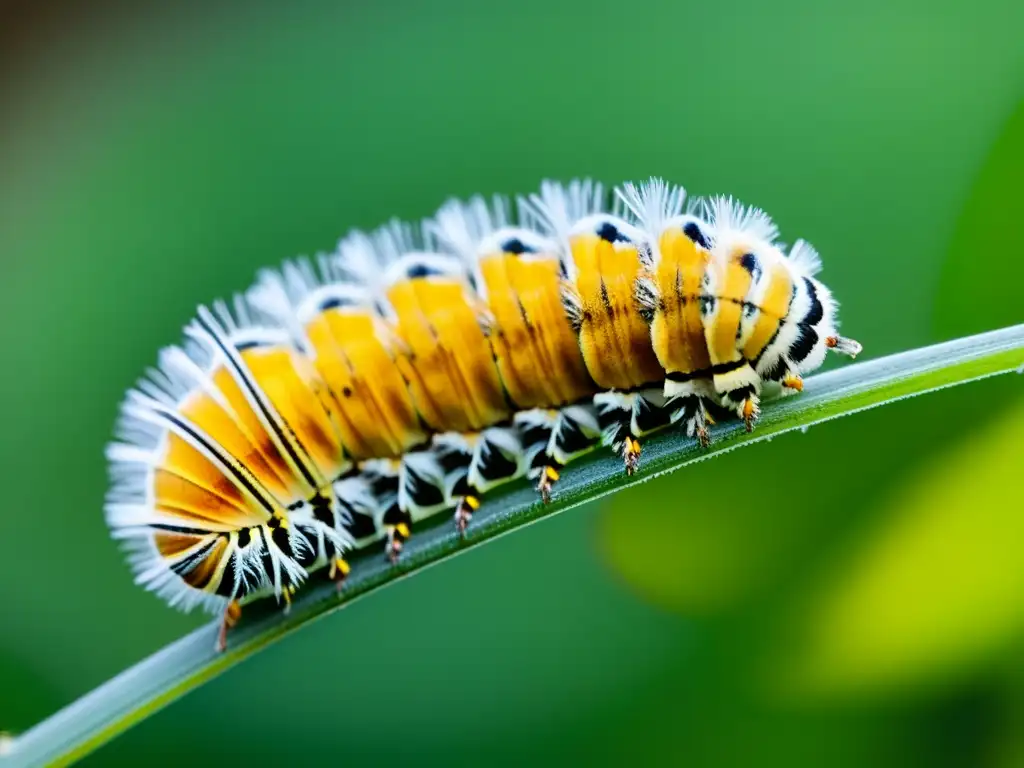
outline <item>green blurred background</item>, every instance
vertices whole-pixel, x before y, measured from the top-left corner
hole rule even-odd
[[[789,242],[804,236],[822,250],[826,279],[842,303],[843,327],[871,357],[1024,320],[1024,255],[1018,234],[1024,172],[1024,5],[1012,0],[867,0],[843,6],[805,0],[723,2],[430,2],[177,5],[173,8],[109,5],[6,23],[0,108],[0,479],[0,730],[21,731],[198,624],[135,587],[102,521],[104,449],[122,392],[177,334],[196,304],[246,286],[257,267],[330,248],[347,228],[430,214],[447,195],[532,191],[542,178],[589,174],[610,183],[661,174],[699,194],[729,192],[772,212]],[[87,764],[564,764],[1024,766],[1024,379],[1011,376],[897,404],[727,455],[520,532],[390,588],[292,636],[151,718],[87,760]]]

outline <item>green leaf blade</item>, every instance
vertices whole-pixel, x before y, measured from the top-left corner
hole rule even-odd
[[[533,489],[519,483],[489,496],[474,518],[465,541],[457,535],[450,521],[440,515],[408,542],[400,564],[392,566],[377,547],[356,554],[344,593],[338,594],[333,585],[317,578],[297,595],[287,616],[268,601],[247,608],[241,624],[230,634],[226,653],[215,652],[216,622],[199,629],[130,668],[12,741],[3,766],[66,765],[75,762],[158,710],[279,639],[376,590],[463,551],[538,520],[692,464],[774,436],[922,394],[1010,372],[1024,373],[1024,328],[1023,324],[843,367],[806,379],[804,393],[768,403],[753,434],[736,422],[715,426],[712,446],[704,451],[678,431],[670,431],[646,441],[639,475],[625,478],[620,460],[603,450],[568,468],[550,505],[540,504]]]

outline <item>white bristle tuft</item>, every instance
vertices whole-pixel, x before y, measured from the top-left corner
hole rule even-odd
[[[778,229],[767,213],[756,207],[744,205],[733,197],[715,196],[704,201],[705,216],[716,232],[717,237],[740,234],[774,245],[779,235]]]
[[[804,240],[801,239],[796,241],[790,250],[788,257],[792,265],[808,276],[813,276],[820,272],[822,268],[822,262],[817,250]]]
[[[680,216],[683,212],[686,199],[686,191],[682,186],[672,185],[660,178],[654,177],[638,186],[632,183],[627,183],[615,189],[615,194],[631,215],[635,224],[645,231],[652,238],[659,237],[670,219]]]
[[[436,243],[442,250],[458,256],[467,264],[472,264],[477,260],[480,242],[495,230],[503,226],[507,218],[507,204],[496,203],[494,207],[489,206],[482,197],[478,196],[465,202],[455,199],[450,200],[440,208],[435,217],[424,224],[424,228],[432,242]]]

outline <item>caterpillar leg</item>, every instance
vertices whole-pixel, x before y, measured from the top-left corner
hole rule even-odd
[[[634,437],[627,435],[623,442],[622,449],[625,470],[627,475],[633,475],[637,470],[639,466],[641,451],[641,446],[639,440]]]
[[[781,384],[785,389],[800,392],[802,391],[804,386],[802,376],[790,373],[783,377]]]
[[[746,431],[752,432],[754,424],[760,415],[759,397],[755,394],[750,394],[742,402],[740,408]]]
[[[403,522],[395,525],[389,525],[386,529],[387,534],[386,541],[386,555],[392,565],[397,564],[405,543],[411,536],[411,531],[408,524]]]
[[[342,591],[345,581],[351,570],[350,564],[341,556],[337,556],[331,562],[329,572],[329,577],[335,584],[337,591]]]
[[[560,478],[562,470],[568,463],[598,447],[601,442],[602,434],[596,407],[590,402],[582,404],[570,405],[558,410],[543,410],[539,409],[517,413],[512,423],[519,428],[528,468],[528,475],[537,482],[537,490],[544,504],[550,502],[552,489]]]
[[[282,597],[284,604],[282,611],[284,615],[288,615],[290,613],[292,602],[292,598],[297,590],[297,585],[293,584],[290,584],[282,589]]]
[[[738,362],[728,363],[733,368],[726,372],[713,375],[714,390],[721,395],[721,405],[737,414],[743,421],[747,431],[751,432],[760,414],[760,402],[759,395],[761,379],[751,365],[743,359]]]
[[[461,536],[465,536],[466,531],[472,518],[473,513],[478,510],[481,504],[481,498],[471,492],[459,498],[454,515],[455,524],[458,532]]]
[[[604,392],[595,396],[594,401],[598,408],[599,422],[602,432],[602,438],[605,445],[611,446],[614,452],[622,456],[624,468],[627,475],[631,475],[638,469],[641,447],[633,428],[633,419],[634,405],[639,395],[632,393]]]
[[[687,436],[695,438],[703,449],[709,447],[711,440],[709,427],[715,423],[708,411],[707,402],[702,396],[695,394],[688,394],[677,398],[673,404],[675,408],[671,415],[671,421],[675,424],[681,424]]]
[[[626,475],[632,475],[638,470],[641,452],[640,438],[649,435],[671,425],[673,410],[661,390],[646,390],[642,392],[630,393],[607,392],[595,395],[595,402],[599,409],[599,421],[602,431],[604,443],[622,455]]]
[[[386,539],[385,552],[392,565],[398,562],[406,541],[410,538],[413,522],[455,507],[459,489],[465,487],[465,480],[472,454],[464,441],[447,434],[435,436],[432,445],[427,449],[406,454],[402,459],[398,469],[397,492],[394,502],[385,512],[382,519]]]
[[[464,536],[473,515],[480,507],[483,496],[492,489],[517,479],[527,474],[528,462],[526,449],[523,442],[521,430],[514,425],[489,428],[474,436],[470,443],[473,450],[464,482],[455,483],[456,492],[461,494],[456,504],[455,523],[459,534]]]
[[[552,489],[560,478],[561,470],[552,464],[545,464],[542,468],[539,476],[536,488],[544,504],[550,503]]]
[[[519,430],[528,468],[528,476],[536,482],[535,488],[545,504],[550,502],[552,486],[559,480],[561,466],[552,456],[552,439],[560,418],[559,410],[535,409],[517,413],[512,422]]]
[[[228,603],[225,609],[221,622],[215,646],[216,652],[221,653],[226,650],[227,642],[227,635],[228,631],[236,626],[241,616],[241,605],[237,600],[233,600]]]

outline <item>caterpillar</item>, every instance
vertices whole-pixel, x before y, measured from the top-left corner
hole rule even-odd
[[[800,239],[787,250],[771,217],[728,196],[689,200],[683,187],[656,179],[616,187],[611,195],[594,180],[548,181],[528,196],[449,200],[430,218],[415,225],[393,220],[373,232],[355,231],[343,237],[334,253],[262,270],[248,290],[198,309],[179,344],[161,350],[156,365],[125,395],[108,455],[111,483],[104,511],[112,535],[124,548],[136,581],[182,611],[200,608],[222,616],[217,645],[222,650],[245,602],[271,596],[286,606],[312,571],[324,568],[340,586],[349,570],[345,554],[383,540],[387,556],[396,562],[415,522],[447,510],[463,534],[491,488],[528,476],[547,502],[566,464],[604,445],[616,451],[630,475],[639,469],[642,439],[670,426],[708,446],[714,410],[756,424],[763,388],[801,391],[802,375],[821,366],[828,349],[854,357],[862,346],[837,334],[837,302],[816,276],[822,266],[815,248]]]

